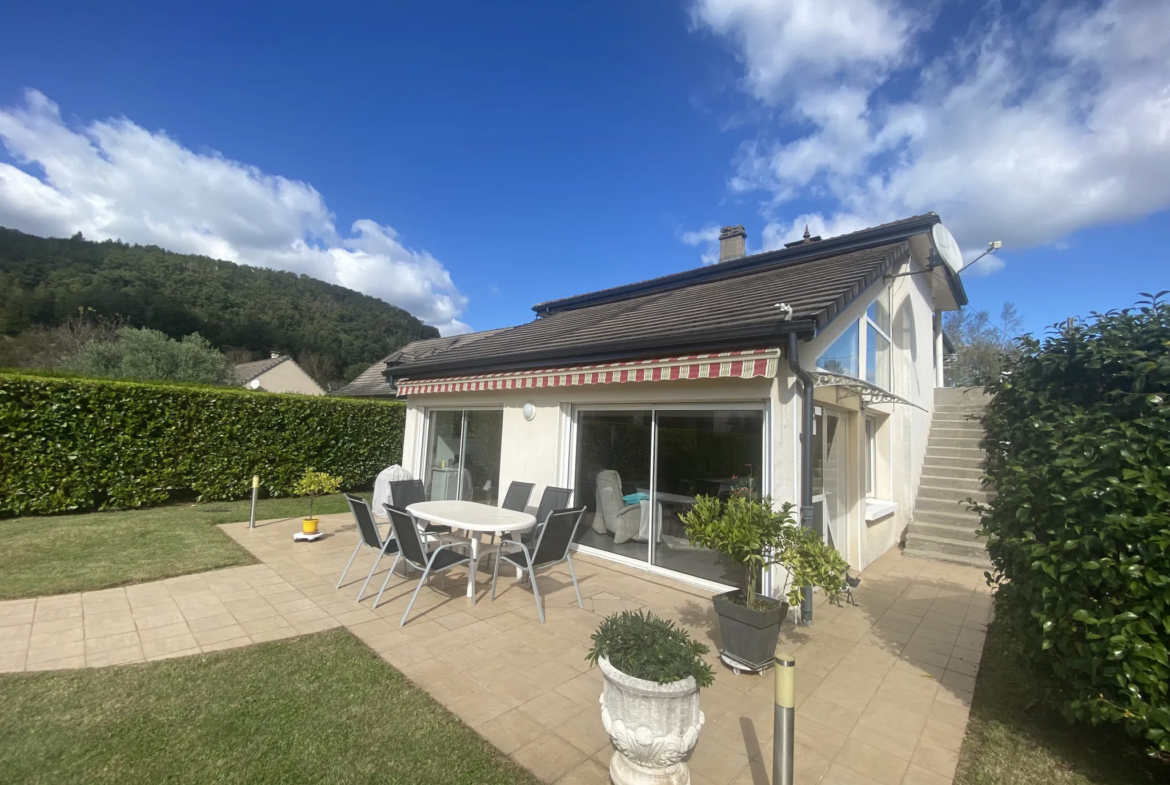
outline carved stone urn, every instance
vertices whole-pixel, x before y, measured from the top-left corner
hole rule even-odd
[[[617,750],[611,759],[609,771],[614,785],[690,785],[690,773],[683,759],[696,743],[705,718],[700,708],[698,687],[693,676],[667,684],[660,684],[630,676],[616,669],[605,656],[597,660],[604,676],[600,701],[603,725]]]

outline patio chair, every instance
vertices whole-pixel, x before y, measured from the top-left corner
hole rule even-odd
[[[452,541],[443,543],[428,553],[424,547],[413,517],[403,509],[387,506],[386,510],[399,545],[399,557],[409,565],[423,570],[423,574],[400,621],[400,626],[403,626],[423,585],[431,574],[441,574],[454,567],[470,563],[470,554],[460,556],[449,549],[461,546],[469,548],[469,543]],[[389,581],[388,574],[372,606],[376,608]]]
[[[596,512],[592,528],[599,534],[613,533],[615,545],[637,537],[641,526],[642,508],[641,503],[625,504],[621,478],[616,470],[604,470],[598,473],[596,480]]]
[[[383,556],[389,553],[398,553],[397,541],[389,536],[383,541],[380,535],[373,514],[365,500],[359,497],[346,494],[345,497],[353,515],[360,535],[358,543],[340,578],[336,588],[340,589],[345,576],[362,547],[375,549],[378,553],[356,600],[360,602],[368,584]],[[391,574],[399,561],[397,557],[391,568]]]
[[[534,544],[537,533],[553,511],[566,509],[572,499],[573,489],[550,486],[545,487],[536,515],[536,524],[530,529],[520,533],[518,540],[531,548]]]
[[[515,481],[510,483],[508,490],[502,503],[501,508],[514,511],[525,512],[533,489],[535,484]]]
[[[390,505],[384,505],[384,507],[393,507],[404,510],[411,504],[426,501],[425,489],[422,480],[416,480],[390,481],[391,497]],[[441,526],[427,523],[423,530],[427,534],[446,534],[451,532],[451,528],[447,526]]]
[[[541,623],[546,622],[536,580],[536,570],[554,566],[562,562],[567,562],[578,602],[579,607],[584,607],[571,557],[570,548],[586,508],[582,506],[577,508],[556,510],[549,514],[545,523],[539,527],[535,547],[531,549],[522,542],[502,540],[493,571],[491,598],[494,599],[500,563],[504,561],[527,572],[533,591]],[[504,551],[509,548],[516,548],[518,552],[508,553]]]

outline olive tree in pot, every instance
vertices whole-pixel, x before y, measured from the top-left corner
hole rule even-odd
[[[625,612],[605,618],[592,637],[593,645],[587,658],[603,672],[602,722],[616,749],[610,763],[610,776],[615,785],[685,785],[690,782],[689,771],[682,758],[693,748],[705,719],[699,704],[699,689],[713,684],[713,671],[703,657],[710,650],[703,644],[693,640],[674,623],[651,614]]]
[[[837,551],[823,542],[814,531],[797,526],[791,513],[795,505],[786,502],[777,512],[768,496],[758,500],[746,494],[735,494],[724,502],[717,497],[701,496],[681,519],[691,542],[721,553],[744,569],[741,588],[713,597],[714,607],[719,619],[724,654],[731,659],[758,670],[772,663],[781,626],[791,605],[799,606],[802,586],[821,588],[833,600],[844,590],[844,572],[848,567]],[[763,570],[778,564],[786,570],[785,583],[775,599],[756,593],[756,582]]]

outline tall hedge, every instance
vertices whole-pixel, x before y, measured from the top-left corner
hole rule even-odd
[[[994,396],[985,417],[988,478],[999,495],[981,510],[997,587],[997,622],[1008,625],[1020,654],[1036,671],[1045,696],[1072,720],[1120,723],[1164,753],[1170,751],[1170,336],[1170,307],[1155,297],[1130,310],[1093,315],[1088,321],[1056,326],[1042,342],[1029,337],[1020,340],[1018,356],[1008,361],[1007,373],[988,389]]]
[[[307,466],[342,477],[344,488],[364,485],[384,467],[400,461],[405,410],[401,403],[265,393],[238,389],[0,374],[0,515],[136,507],[165,501],[173,490],[188,489],[209,500],[238,498],[249,494],[252,474],[260,475],[262,486],[272,495],[287,495]]]

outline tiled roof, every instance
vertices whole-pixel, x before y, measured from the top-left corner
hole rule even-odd
[[[415,341],[388,355],[372,365],[348,384],[332,393],[336,395],[358,397],[396,396],[396,388],[390,384],[385,375],[388,361],[399,364],[421,360],[430,357],[455,346],[467,344],[498,332],[500,330],[490,330],[474,333]]]
[[[398,368],[399,376],[415,379],[454,373],[476,373],[635,358],[680,352],[759,348],[778,344],[781,335],[792,331],[808,335],[822,328],[850,302],[892,266],[909,255],[909,243],[905,240],[846,253],[836,253],[790,258],[723,276],[584,306],[555,311],[532,322],[495,332],[469,344],[452,346],[426,357],[408,361]],[[793,308],[791,319],[785,321],[779,303],[786,303]]]
[[[232,375],[233,383],[237,385],[243,385],[289,359],[289,356],[279,356],[235,365],[232,369]]]

